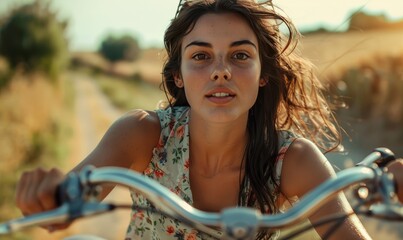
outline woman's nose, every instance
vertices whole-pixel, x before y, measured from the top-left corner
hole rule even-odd
[[[232,76],[231,75],[231,71],[229,66],[223,61],[225,60],[220,60],[216,65],[213,70],[211,76],[211,80],[215,80],[214,81],[221,79],[226,80],[230,80]]]

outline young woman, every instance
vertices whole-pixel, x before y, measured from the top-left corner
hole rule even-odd
[[[285,202],[300,197],[324,181],[335,176],[333,169],[321,152],[336,148],[340,140],[330,109],[320,92],[320,85],[308,63],[294,55],[292,42],[297,34],[291,22],[274,12],[271,3],[256,3],[251,0],[196,0],[183,2],[165,34],[165,42],[168,58],[163,70],[163,84],[169,96],[168,106],[155,111],[133,110],[114,123],[91,154],[72,171],[79,171],[84,165],[124,167],[140,172],[158,181],[198,209],[215,212],[227,207],[242,206],[255,207],[266,213],[278,214]],[[22,175],[17,192],[17,204],[25,215],[55,208],[54,189],[65,177],[57,168],[49,171],[38,169]],[[208,239],[212,238],[173,220],[146,211],[133,211],[126,239]],[[331,239],[365,239],[370,238],[354,214],[333,234]],[[331,213],[346,212],[352,210],[342,194],[318,210],[309,220],[314,220]],[[287,41],[281,36],[277,24],[281,20],[290,30]],[[150,205],[142,196],[132,193],[134,205]],[[264,239],[275,238],[277,234],[270,232],[260,232],[257,238]],[[322,236],[327,232],[328,226],[315,229]],[[105,189],[102,195],[106,196],[111,189]]]

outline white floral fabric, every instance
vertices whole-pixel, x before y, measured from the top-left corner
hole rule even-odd
[[[191,205],[193,203],[189,177],[189,107],[174,107],[156,111],[160,121],[161,129],[161,133],[159,141],[153,151],[153,155],[150,163],[144,172],[145,175],[157,181]],[[152,240],[171,240],[216,239],[213,237],[205,234],[185,225],[176,219],[172,219],[150,211],[144,210],[137,210],[133,207],[131,215],[131,220],[127,232],[125,240],[149,239]],[[276,166],[276,180],[279,184],[283,157],[288,147],[295,138],[288,132],[280,132],[280,148]],[[145,199],[142,195],[132,192],[131,195],[133,202],[133,206],[153,208],[150,202]],[[241,205],[246,205],[249,194],[249,185],[246,181],[245,187],[241,195]],[[272,182],[272,190],[278,192]],[[220,231],[216,231],[216,234],[220,235]]]

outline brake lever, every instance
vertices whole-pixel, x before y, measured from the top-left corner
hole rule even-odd
[[[52,210],[19,218],[0,224],[0,235],[9,233],[33,226],[42,226],[58,224],[71,222],[78,218],[95,215],[114,210],[117,206],[113,204],[99,202],[95,197],[97,192],[96,186],[90,186],[88,182],[88,178],[92,171],[93,167],[86,167],[79,173],[72,172],[68,174],[65,180],[56,190],[56,201],[59,207]]]
[[[375,163],[380,168],[384,168],[387,164],[396,159],[394,154],[390,149],[386,148],[375,148],[373,152],[366,157],[360,162],[355,165],[358,166],[370,166]]]
[[[95,215],[110,211],[115,209],[117,205],[106,203],[102,203],[97,200],[97,196],[99,192],[98,186],[91,185],[88,180],[90,176],[92,171],[96,167],[90,166],[85,166],[79,173],[73,172],[69,173],[66,178],[64,182],[58,187],[56,194],[57,202],[63,206],[67,206],[67,211],[68,217],[67,221],[73,221],[78,218]]]

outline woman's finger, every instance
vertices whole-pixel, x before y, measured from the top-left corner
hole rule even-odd
[[[55,198],[56,190],[57,186],[61,183],[64,177],[62,172],[60,170],[53,168],[45,175],[42,181],[37,190],[36,197],[39,201],[41,205],[44,210],[48,210],[53,209],[57,207],[56,199]]]
[[[27,183],[26,194],[25,204],[28,214],[32,214],[44,211],[44,210],[37,196],[38,189],[41,184],[46,173],[44,169],[40,168],[38,168],[30,174],[29,182]]]
[[[36,198],[35,195],[36,190],[39,183],[42,170],[38,169],[33,171],[23,173],[20,182],[17,187],[17,197],[16,202],[21,211],[25,215],[29,215],[40,211],[41,207]]]

